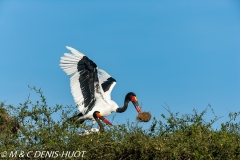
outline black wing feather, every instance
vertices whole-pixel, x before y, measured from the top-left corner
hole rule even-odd
[[[79,80],[80,84],[80,89],[81,87],[82,94],[84,98],[84,107],[89,107],[89,109],[91,109],[96,100],[95,99],[94,85],[98,83],[97,69],[97,65],[91,60],[86,56],[84,56],[78,63],[78,71],[80,74]]]
[[[106,81],[101,84],[102,88],[104,92],[108,91],[113,82],[117,82],[116,81],[114,78],[110,77],[106,80]]]

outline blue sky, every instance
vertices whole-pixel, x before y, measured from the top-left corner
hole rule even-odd
[[[210,103],[217,116],[223,116],[215,126],[218,126],[227,119],[229,111],[240,111],[240,6],[240,2],[231,0],[195,1],[187,0],[179,1],[64,1],[21,1],[1,0],[0,5],[0,88],[0,101],[4,101],[8,104],[17,105],[25,100],[29,92],[28,85],[41,88],[50,106],[57,104],[68,105],[75,105],[70,91],[69,78],[59,67],[59,61],[64,52],[68,51],[65,46],[71,46],[82,52],[95,62],[98,66],[106,71],[118,81],[112,93],[112,98],[122,107],[125,94],[131,91],[135,92],[144,111],[149,111],[161,121],[160,114],[167,113],[163,106],[167,103],[171,110],[183,114],[191,113],[194,108],[200,111],[204,110]],[[137,114],[131,104],[124,114],[117,114],[112,124],[125,123],[127,118],[134,122]],[[213,115],[207,114],[206,119],[212,119]],[[30,97],[35,98],[33,93]],[[146,122],[145,126],[151,124]]]

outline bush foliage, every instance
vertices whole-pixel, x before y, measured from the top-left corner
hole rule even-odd
[[[149,128],[144,130],[137,122],[118,125],[111,127],[105,126],[105,132],[101,133],[95,133],[80,137],[79,132],[90,127],[89,125],[70,122],[68,119],[74,114],[73,111],[77,109],[72,106],[67,106],[57,105],[54,107],[49,107],[44,96],[40,89],[32,88],[40,97],[39,101],[33,102],[29,98],[17,107],[0,103],[0,143],[1,153],[6,152],[9,156],[12,151],[30,153],[21,157],[23,159],[36,158],[36,152],[41,151],[60,153],[64,152],[73,153],[80,150],[82,159],[174,159],[240,159],[240,123],[235,122],[240,113],[229,113],[229,121],[221,124],[221,128],[217,130],[212,126],[219,118],[214,113],[210,105],[206,110],[199,113],[194,109],[192,114],[181,115],[171,112],[168,107],[164,108],[168,111],[169,115],[162,115],[158,119],[154,117]],[[209,108],[214,115],[213,119],[207,122],[203,118],[207,111]],[[75,159],[74,154],[70,154],[67,156],[65,155],[61,158],[71,159]],[[42,159],[50,159],[55,157],[53,156],[50,158],[42,154]],[[58,121],[53,117],[59,117]]]

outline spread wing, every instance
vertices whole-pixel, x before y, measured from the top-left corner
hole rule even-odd
[[[105,71],[101,69],[98,69],[98,72],[99,80],[101,84],[102,88],[105,93],[105,95],[107,99],[111,99],[111,94],[112,90],[116,84],[116,80],[112,77]]]
[[[98,73],[98,69],[96,64],[86,56],[82,53],[73,48],[69,47],[67,47],[72,53],[73,54],[65,53],[63,57],[62,56],[60,62],[60,66],[66,73],[66,74],[70,76],[70,82],[71,92],[73,96],[76,105],[77,105],[80,112],[85,113],[92,109],[95,103],[97,97],[101,97],[105,99],[103,91],[99,84]]]

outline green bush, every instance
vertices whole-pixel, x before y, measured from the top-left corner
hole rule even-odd
[[[33,102],[29,98],[23,103],[16,107],[10,105],[6,105],[2,102],[0,105],[0,153],[2,157],[28,159],[41,157],[40,152],[42,153],[42,159],[64,158],[69,159],[74,159],[77,157],[84,159],[172,159],[240,159],[240,123],[235,122],[240,113],[229,113],[229,121],[221,124],[221,129],[215,130],[212,126],[219,118],[214,113],[210,105],[206,110],[199,113],[193,109],[193,113],[179,116],[179,113],[172,113],[168,107],[164,108],[169,112],[168,116],[162,114],[160,118],[154,117],[149,129],[144,130],[137,122],[133,123],[129,122],[111,127],[105,126],[105,132],[101,133],[94,133],[83,137],[79,135],[79,132],[90,127],[88,124],[80,124],[68,121],[76,109],[75,106],[67,106],[57,105],[54,107],[49,107],[44,96],[40,89],[32,88],[40,96],[40,100]],[[214,118],[208,122],[203,120],[208,108],[212,111]],[[52,154],[50,157],[47,152]],[[13,154],[17,151],[17,154]]]

